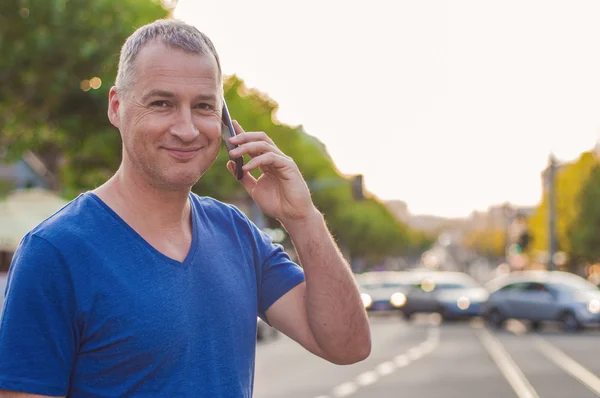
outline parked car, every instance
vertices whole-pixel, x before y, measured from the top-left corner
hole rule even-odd
[[[480,284],[473,278],[466,273],[445,271],[420,272],[406,294],[406,301],[401,309],[405,317],[409,320],[415,313],[439,313],[445,320],[462,319],[480,316],[482,304],[488,299],[488,293],[484,286]]]
[[[493,328],[501,328],[507,319],[516,319],[530,322],[532,329],[539,329],[546,321],[562,322],[564,330],[571,332],[579,331],[586,326],[600,324],[600,289],[585,279],[571,273],[556,271],[522,271],[513,273],[490,282],[491,294],[483,310],[485,319]]]
[[[379,271],[375,272],[370,272],[356,275],[356,280],[360,290],[365,309],[369,312],[392,311],[396,311],[403,306],[406,300],[405,292],[410,286],[410,277],[407,273],[400,271]]]

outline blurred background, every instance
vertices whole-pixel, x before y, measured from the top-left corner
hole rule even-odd
[[[312,356],[286,337],[257,319],[256,398],[411,397],[600,397],[600,289],[600,24],[600,3],[593,1],[560,2],[546,1],[425,1],[319,2],[151,0],[5,0],[0,5],[0,281],[4,286],[14,250],[27,232],[79,194],[100,185],[114,173],[120,161],[120,137],[106,117],[108,91],[114,82],[120,46],[136,27],[160,18],[179,18],[196,26],[214,40],[225,72],[224,92],[232,115],[247,130],[264,131],[297,163],[355,275],[372,325],[373,353],[366,361],[350,366],[334,366]],[[277,221],[264,216],[225,168],[227,157],[224,147],[215,165],[192,190],[236,205],[295,258],[294,248]]]

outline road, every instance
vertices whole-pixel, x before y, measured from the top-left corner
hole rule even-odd
[[[258,344],[255,381],[255,398],[335,398],[344,397],[361,398],[414,397],[421,398],[508,397],[529,398],[588,398],[600,396],[600,331],[587,331],[573,336],[552,328],[535,333],[528,332],[524,326],[517,322],[510,323],[506,330],[491,331],[478,321],[442,324],[435,317],[422,317],[410,323],[392,317],[372,317],[373,350],[369,358],[358,364],[347,366],[337,366],[313,356],[285,336],[273,341],[262,342]]]

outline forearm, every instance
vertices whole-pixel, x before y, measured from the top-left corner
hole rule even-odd
[[[337,363],[351,363],[364,359],[369,355],[371,346],[369,321],[351,270],[341,254],[331,235],[321,214],[317,210],[307,221],[283,224],[291,238],[305,273],[306,285],[306,310],[309,326],[317,343],[327,356]]]

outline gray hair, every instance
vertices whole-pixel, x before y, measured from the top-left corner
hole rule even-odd
[[[219,57],[215,48],[211,40],[203,33],[193,26],[181,21],[172,19],[160,19],[139,28],[132,34],[127,39],[122,47],[120,55],[117,76],[115,84],[118,89],[125,91],[129,90],[133,84],[135,77],[135,62],[139,53],[144,46],[152,42],[158,42],[170,48],[182,50],[187,53],[203,55],[212,54],[216,60],[218,71],[218,80],[221,81],[222,77],[222,72]]]

